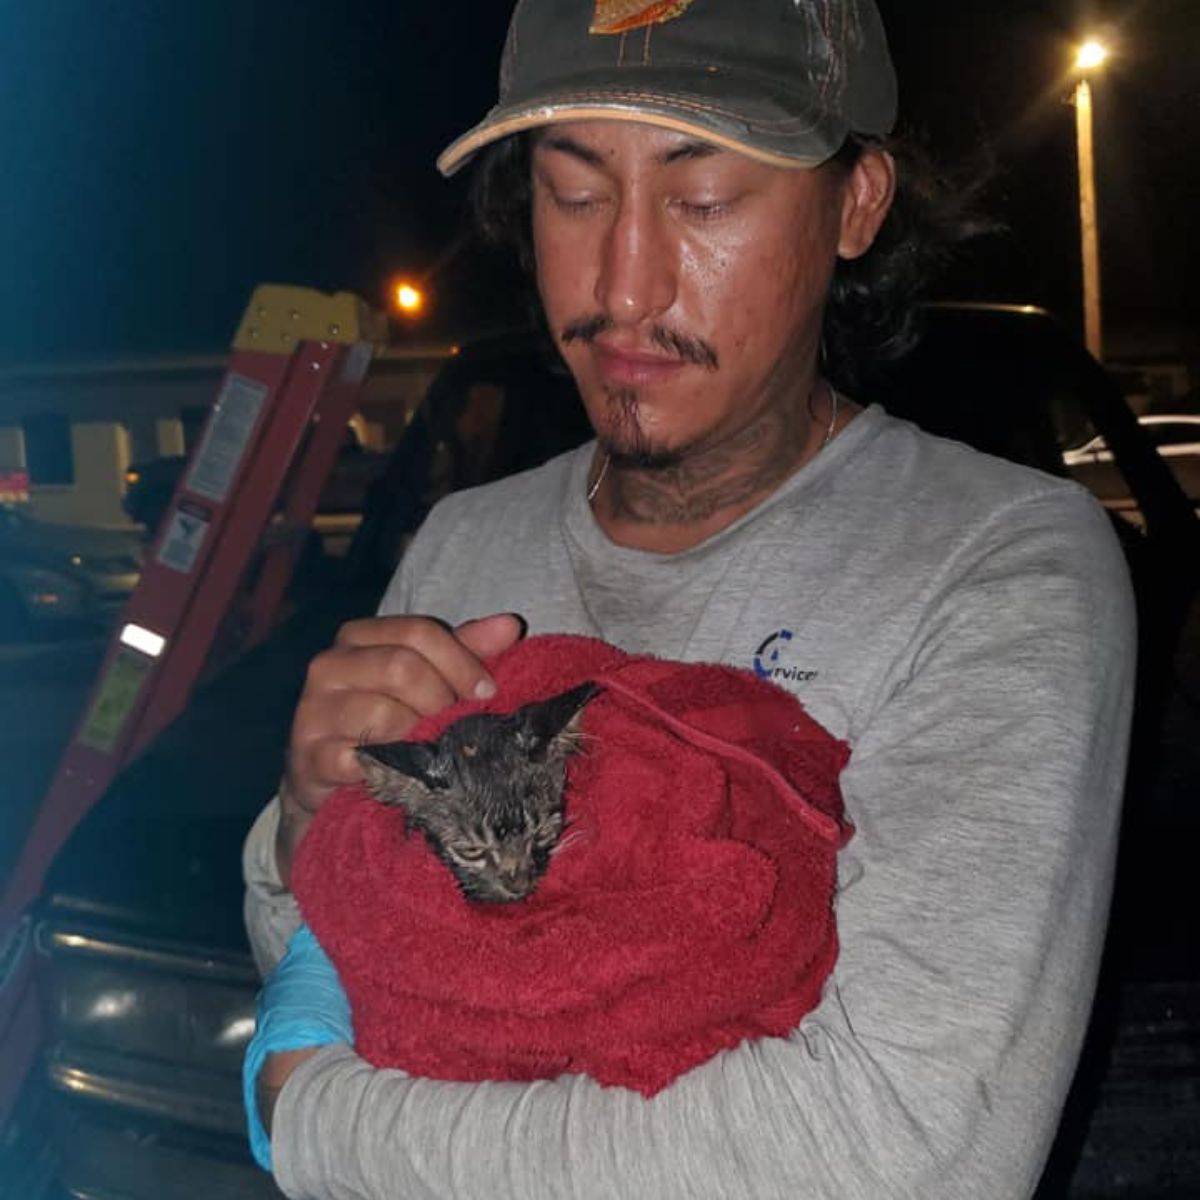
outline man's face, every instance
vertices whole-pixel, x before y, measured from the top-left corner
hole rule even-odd
[[[679,133],[631,122],[597,121],[551,126],[537,136],[532,158],[533,226],[539,288],[548,320],[572,371],[597,434],[619,463],[673,464],[732,445],[772,406],[804,406],[819,346],[823,307],[838,253],[862,253],[851,227],[856,209],[853,175],[835,164],[809,171],[774,168]]]

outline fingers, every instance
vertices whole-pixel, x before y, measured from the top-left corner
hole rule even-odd
[[[310,665],[301,702],[320,699],[329,709],[312,713],[326,722],[335,718],[338,731],[349,734],[355,725],[360,733],[370,732],[374,740],[393,740],[387,736],[396,726],[396,721],[406,721],[406,708],[426,716],[463,697],[463,690],[475,687],[478,676],[458,660],[441,663],[408,646],[382,645],[374,646],[337,646],[317,656]],[[394,735],[399,736],[408,731],[406,726]]]
[[[331,790],[362,778],[354,752],[357,745],[393,741],[405,737],[421,717],[437,711],[456,700],[455,693],[440,674],[415,652],[391,647],[335,647],[314,659],[293,722],[287,765],[288,788],[293,806],[313,813]]]
[[[313,659],[295,715],[289,749],[284,808],[295,816],[316,811],[331,790],[362,778],[355,751],[358,745],[398,740],[406,736],[418,720],[462,699],[485,699],[495,694],[495,684],[481,660],[507,649],[524,635],[524,622],[517,616],[502,614],[465,623],[455,631],[428,617],[384,617],[351,622],[342,627],[333,647]]]
[[[436,711],[451,699],[486,699],[495,693],[495,684],[480,659],[499,652],[518,641],[524,627],[517,617],[504,615],[467,622],[456,631],[429,617],[384,617],[351,622],[343,626],[334,649],[373,651],[373,656],[360,659],[365,674],[354,682],[397,697],[414,697],[422,714]],[[449,686],[451,695],[434,700],[431,693],[441,693]],[[431,692],[430,703],[423,703],[427,691]],[[340,672],[343,664],[337,663],[334,670]]]
[[[523,618],[516,614],[499,614],[466,622],[457,627],[455,632],[462,643],[481,659],[491,658],[508,649],[524,637],[527,627]]]

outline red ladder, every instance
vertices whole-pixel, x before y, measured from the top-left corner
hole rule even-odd
[[[230,361],[201,438],[165,514],[134,591],[114,633],[83,716],[52,781],[0,902],[0,1117],[2,1123],[37,1049],[28,914],[51,862],[77,824],[118,775],[184,708],[217,639],[236,609],[240,647],[259,641],[272,627],[324,486],[353,415],[375,345],[386,339],[386,321],[349,293],[328,294],[265,284],[256,289],[234,339]]]

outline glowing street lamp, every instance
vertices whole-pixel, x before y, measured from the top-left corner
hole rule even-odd
[[[1101,304],[1101,286],[1098,235],[1093,128],[1093,104],[1089,73],[1102,69],[1109,57],[1109,51],[1100,41],[1092,39],[1087,41],[1078,48],[1074,67],[1080,76],[1074,91],[1074,103],[1076,111],[1077,147],[1079,169],[1085,336],[1088,349],[1098,360],[1102,358],[1103,346]]]
[[[1078,71],[1084,72],[1097,70],[1106,63],[1110,53],[1104,44],[1096,40],[1090,40],[1078,48],[1075,66]]]
[[[395,308],[402,315],[409,318],[418,316],[423,310],[425,305],[425,296],[422,290],[411,282],[404,280],[400,280],[395,283],[392,290],[392,301]]]

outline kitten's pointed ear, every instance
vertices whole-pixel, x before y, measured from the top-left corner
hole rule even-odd
[[[401,742],[362,746],[357,749],[356,754],[370,792],[376,799],[385,804],[403,806],[412,812],[434,791],[446,785],[445,774],[441,769],[436,745],[429,743]]]
[[[549,699],[525,705],[516,712],[518,741],[532,754],[540,758],[552,753],[564,755],[577,747],[583,711],[589,701],[601,692],[599,685],[589,681]]]

